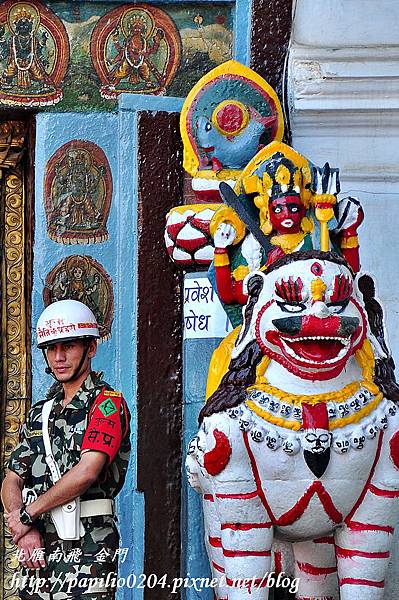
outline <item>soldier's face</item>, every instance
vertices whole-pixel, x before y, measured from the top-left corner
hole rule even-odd
[[[47,358],[49,365],[59,382],[67,382],[75,372],[79,365],[86,347],[86,343],[80,340],[74,341],[60,342],[49,345],[46,352]],[[96,352],[96,343],[92,339],[89,344],[89,348],[85,359],[78,375],[84,377],[88,375],[91,369],[91,358],[93,358]]]

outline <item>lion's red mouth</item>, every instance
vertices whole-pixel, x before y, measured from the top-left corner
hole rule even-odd
[[[305,360],[306,362],[318,364],[323,363],[333,363],[342,358],[347,354],[350,346],[350,338],[337,337],[331,336],[298,337],[294,338],[281,336],[279,345],[284,353],[287,357]]]

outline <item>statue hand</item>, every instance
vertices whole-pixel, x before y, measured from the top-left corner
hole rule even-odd
[[[241,247],[241,252],[243,256],[246,260],[249,268],[251,272],[260,268],[262,259],[262,254],[261,247],[259,243],[251,233],[245,237]]]
[[[220,223],[216,230],[214,237],[214,242],[215,248],[225,248],[233,244],[236,236],[236,230],[232,224],[228,223]]]
[[[336,216],[338,223],[336,231],[339,233],[345,233],[346,236],[351,235],[356,235],[357,230],[363,221],[364,217],[364,213],[360,201],[356,198],[350,196],[339,201],[336,206]]]

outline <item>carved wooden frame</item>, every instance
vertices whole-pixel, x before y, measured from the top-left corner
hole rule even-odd
[[[0,124],[0,191],[3,207],[3,247],[1,261],[1,277],[2,373],[1,386],[2,396],[0,426],[0,464],[3,472],[7,460],[17,443],[19,426],[24,422],[29,403],[30,373],[30,359],[28,329],[30,307],[27,299],[29,295],[29,267],[26,263],[30,253],[25,250],[30,242],[30,231],[27,227],[25,178],[24,167],[19,163],[24,150],[26,124],[19,121],[7,121]],[[18,565],[11,537],[7,534],[3,520],[0,519],[0,588],[3,598],[9,600],[18,600],[16,589],[11,587],[11,580]]]

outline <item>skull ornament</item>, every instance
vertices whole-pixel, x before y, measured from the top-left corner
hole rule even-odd
[[[380,417],[376,420],[376,424],[378,428],[382,430],[386,430],[388,427],[388,419],[386,415],[384,413],[384,415]]]
[[[297,437],[293,435],[288,435],[284,440],[282,444],[282,447],[284,451],[285,452],[289,455],[294,455],[298,453],[300,449],[300,443]]]
[[[263,393],[262,391],[258,390],[252,390],[249,394],[249,399],[253,401],[260,401],[260,400],[264,394]]]
[[[258,401],[260,405],[266,406],[269,403],[270,399],[268,395],[264,394],[262,394]]]
[[[276,450],[282,445],[282,441],[280,436],[279,435],[276,430],[272,429],[268,431],[268,433],[265,439],[266,439],[266,443],[268,448],[275,451]]]
[[[358,427],[353,432],[350,438],[350,442],[352,447],[359,450],[364,448],[366,436],[365,435],[362,428]]]
[[[301,421],[302,416],[302,412],[301,407],[297,406],[294,406],[292,413],[292,417],[296,420]]]
[[[334,451],[340,454],[344,454],[348,452],[350,445],[350,444],[349,440],[345,438],[347,437],[340,435],[336,435],[338,436],[334,436],[333,441],[333,446],[332,446]]]
[[[378,430],[378,429],[375,424],[369,424],[365,429],[365,434],[368,439],[373,439],[377,436]]]
[[[239,427],[241,431],[248,431],[251,429],[252,425],[252,415],[250,411],[246,409],[243,409],[241,414],[239,418]]]
[[[338,411],[341,418],[342,418],[349,415],[350,411],[350,408],[348,403],[340,403],[338,406]]]
[[[324,429],[310,429],[303,432],[302,444],[304,449],[314,454],[321,454],[329,448],[331,444],[332,434],[328,431]]]
[[[280,408],[280,404],[278,401],[271,399],[269,401],[269,411],[273,413],[277,413],[278,412]]]
[[[290,416],[292,411],[292,407],[288,404],[283,403],[282,405],[281,403],[280,413],[282,417],[286,418]]]
[[[367,405],[367,404],[370,400],[372,397],[371,393],[367,390],[364,390],[364,389],[359,393],[358,393],[356,397],[361,404],[363,406]]]
[[[254,426],[250,431],[250,434],[253,440],[253,441],[258,442],[258,443],[263,441],[264,440],[266,436],[266,432],[262,427],[258,426]]]
[[[243,411],[242,410],[241,406],[237,406],[232,408],[227,409],[227,413],[228,415],[231,419],[235,419],[239,418],[242,414]]]
[[[337,413],[337,409],[335,404],[332,402],[328,402],[327,405],[327,410],[329,419],[333,419],[336,418]]]
[[[191,439],[188,445],[188,453],[189,455],[193,455],[197,452],[198,448],[198,436],[195,436],[195,437]]]
[[[350,402],[350,408],[355,412],[359,411],[362,407],[362,405],[359,399],[355,398]]]

